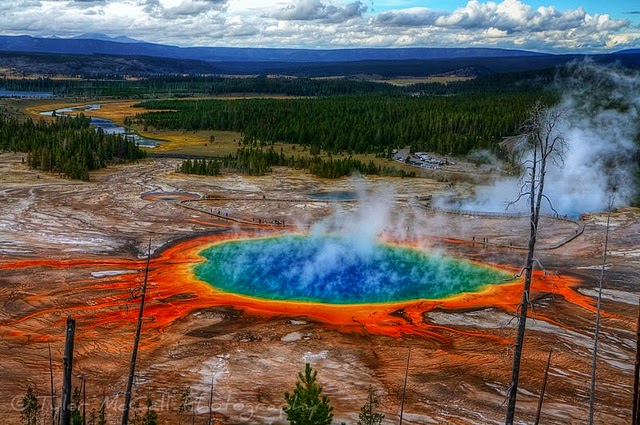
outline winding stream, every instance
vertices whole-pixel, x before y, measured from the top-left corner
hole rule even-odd
[[[146,138],[122,126],[117,125],[114,121],[108,119],[97,117],[90,117],[90,123],[96,128],[100,128],[107,134],[119,134],[130,140],[134,141],[136,145],[148,148],[155,148],[162,142],[161,140]],[[90,104],[73,107],[63,108],[50,111],[41,112],[40,114],[46,116],[62,115],[80,112],[94,111],[100,109],[101,104]]]

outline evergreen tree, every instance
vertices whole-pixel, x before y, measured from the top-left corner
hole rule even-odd
[[[474,149],[488,149],[498,152],[500,138],[517,132],[519,124],[526,116],[529,105],[536,99],[543,98],[547,104],[556,101],[556,97],[537,91],[519,92],[461,93],[456,96],[402,96],[395,94],[381,96],[369,94],[280,100],[276,99],[247,99],[228,101],[218,99],[204,100],[155,100],[136,105],[144,108],[172,110],[160,112],[147,112],[136,115],[135,122],[157,128],[197,130],[223,130],[240,132],[244,141],[258,140],[260,146],[281,142],[307,145],[312,155],[318,154],[322,151],[334,153],[342,151],[361,153],[381,153],[393,146],[410,145],[418,150],[430,150],[442,153],[465,154]]]
[[[157,425],[158,417],[157,412],[153,409],[152,408],[152,400],[150,396],[151,395],[148,395],[146,401],[147,410],[144,416],[143,417],[142,424],[145,425]]]
[[[376,394],[374,389],[370,386],[368,390],[368,398],[365,404],[361,409],[359,416],[358,425],[381,425],[385,415],[376,411],[379,408],[380,402],[379,398]]]
[[[194,398],[191,396],[190,387],[186,387],[183,391],[181,395],[181,399],[180,404],[178,411],[179,415],[179,424],[181,423],[183,415],[190,412],[192,410]]]
[[[137,396],[134,400],[131,410],[132,416],[128,422],[132,425],[140,425],[141,420],[140,419],[140,413],[141,409],[140,404],[140,398]]]
[[[132,142],[127,140],[120,135],[107,135],[90,127],[89,119],[81,114],[77,117],[59,117],[53,124],[42,121],[35,123],[30,119],[22,121],[14,119],[8,119],[0,115],[0,151],[7,150],[26,152],[28,165],[42,170],[63,175],[74,179],[89,180],[89,171],[104,167],[110,163],[134,161],[147,155]]]
[[[309,363],[306,363],[304,373],[298,372],[298,382],[296,382],[296,387],[293,393],[285,392],[284,396],[287,404],[283,409],[287,416],[289,423],[293,425],[326,425],[331,424],[333,417],[332,408],[326,395],[321,395],[323,388],[316,381],[317,371],[313,370]]]
[[[37,396],[34,390],[29,386],[25,395],[22,400],[22,404],[23,406],[21,414],[22,424],[27,425],[37,425],[38,421],[38,416],[40,408]]]
[[[71,425],[83,425],[83,417],[80,412],[81,396],[81,392],[80,388],[76,387],[73,392],[72,396],[71,417]]]
[[[89,425],[97,425],[98,415],[98,414],[95,408],[92,408],[87,423]]]
[[[97,425],[106,425],[106,400],[103,394],[103,399],[102,399],[98,413],[96,424]]]

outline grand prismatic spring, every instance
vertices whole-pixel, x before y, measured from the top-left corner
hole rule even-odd
[[[428,255],[415,247],[416,241],[365,242],[341,237],[288,235],[263,229],[242,232],[221,229],[214,234],[188,239],[170,245],[151,260],[149,277],[152,287],[146,312],[155,318],[146,327],[160,330],[197,309],[214,306],[233,306],[255,314],[278,315],[282,314],[307,315],[345,330],[370,332],[393,336],[407,334],[432,335],[432,327],[420,317],[433,308],[467,308],[477,306],[511,306],[519,301],[521,280],[514,275],[519,271],[509,266],[487,265],[435,254]],[[138,312],[133,308],[110,310],[126,304],[144,266],[144,260],[25,260],[1,264],[2,269],[26,269],[41,267],[65,270],[90,266],[109,269],[92,273],[98,281],[82,290],[93,294],[91,306],[66,309],[44,309],[10,323],[16,337],[21,324],[34,317],[52,316],[58,325],[62,325],[66,316],[59,314],[66,311],[97,328],[106,324],[111,328],[129,326]],[[592,302],[571,289],[578,281],[567,276],[543,278],[541,271],[535,288],[540,291],[551,291],[592,310]],[[41,328],[43,334],[28,336],[42,341],[63,336],[49,335],[50,326]],[[121,295],[95,299],[95,295],[108,289],[121,289]],[[406,315],[415,315],[415,319],[407,320],[394,314],[401,310]]]
[[[271,300],[306,301],[333,304],[371,304],[445,298],[465,292],[474,292],[490,284],[502,283],[512,279],[510,274],[464,261],[435,255],[430,256],[411,248],[385,245],[380,243],[364,243],[352,238],[321,236],[284,236],[273,238],[224,242],[208,248],[201,253],[208,260],[194,268],[197,277],[224,291]]]

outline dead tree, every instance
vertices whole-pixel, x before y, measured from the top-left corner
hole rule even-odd
[[[209,407],[208,414],[208,418],[207,425],[212,425],[213,423],[213,408],[212,410],[213,402],[213,398],[214,380],[214,376],[212,376],[211,380],[210,393],[209,402],[208,409]]]
[[[53,372],[52,359],[50,343],[48,342],[49,365],[50,371],[50,389],[51,395],[50,393],[51,399],[51,415],[52,425],[55,425],[56,411],[55,393],[54,386],[54,376]]]
[[[534,425],[539,425],[542,409],[542,407],[546,391],[547,384],[548,380],[548,373],[550,368],[551,360],[553,349],[550,349],[546,366],[544,374],[543,382],[542,386],[538,405]]]
[[[140,297],[141,298],[138,317],[133,349],[130,364],[127,387],[125,394],[125,403],[123,408],[122,425],[127,425],[130,407],[132,393],[132,389],[135,372],[135,368],[143,318],[143,312],[144,308],[149,268],[151,253],[151,239],[149,240],[148,253],[145,271],[144,280]]]
[[[411,346],[409,346],[407,354],[405,373],[403,388],[401,403],[401,408],[399,421],[399,425],[402,425],[403,421],[404,406],[405,402],[406,390],[408,378],[408,374],[409,366],[411,351]]]
[[[593,425],[594,421],[594,417],[596,384],[596,370],[601,316],[601,310],[602,288],[605,274],[609,236],[611,212],[613,205],[612,198],[609,201],[603,254],[602,259],[602,263],[600,277],[598,283],[596,318],[594,334],[593,352],[592,361],[590,397],[589,412],[589,424]]]
[[[83,425],[86,425],[86,379],[86,375],[82,375],[82,405],[82,411]]]
[[[72,389],[72,380],[73,358],[74,345],[75,321],[71,316],[68,316],[66,324],[66,335],[65,348],[63,360],[63,381],[61,407],[61,425],[70,425],[71,421],[71,412],[70,408],[72,403],[72,399],[71,395]]]
[[[523,349],[527,315],[530,302],[529,298],[535,260],[534,256],[541,208],[543,201],[550,201],[544,194],[545,178],[550,161],[556,162],[561,160],[565,142],[563,138],[558,132],[561,116],[560,111],[546,108],[539,102],[531,110],[529,118],[523,127],[520,139],[520,148],[523,155],[522,165],[526,171],[518,198],[511,203],[515,203],[522,199],[527,199],[529,206],[530,230],[527,256],[524,271],[525,276],[523,286],[521,303],[518,308],[518,323],[516,343],[513,356],[513,363],[511,383],[508,389],[508,400],[506,424],[511,425],[514,420],[521,360]]]
[[[640,415],[638,412],[640,404],[639,394],[640,378],[640,302],[639,300],[638,311],[638,315],[636,331],[636,355],[634,371],[633,398],[632,421],[632,425],[640,425]]]

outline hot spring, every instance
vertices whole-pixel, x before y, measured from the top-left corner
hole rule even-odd
[[[490,284],[502,283],[512,280],[513,276],[500,270],[457,259],[436,255],[429,255],[417,249],[363,241],[353,238],[325,236],[281,236],[268,238],[225,241],[211,246],[199,253],[207,260],[197,265],[194,270],[197,277],[222,291],[271,300],[284,300],[314,302],[333,304],[363,304],[397,302],[421,299],[440,299],[467,292],[475,292]]]

